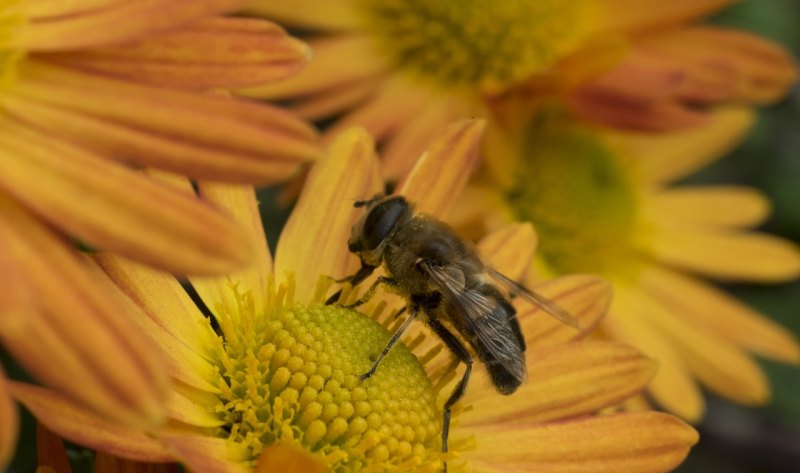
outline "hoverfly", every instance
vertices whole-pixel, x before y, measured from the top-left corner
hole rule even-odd
[[[471,246],[460,238],[450,226],[432,217],[414,214],[413,206],[402,196],[378,196],[369,200],[357,201],[355,207],[366,207],[366,212],[353,226],[347,248],[360,258],[361,267],[355,274],[340,281],[348,281],[354,286],[368,278],[382,263],[388,275],[377,278],[360,299],[345,307],[354,308],[367,302],[380,283],[389,286],[407,298],[409,316],[395,332],[369,370],[360,376],[362,381],[368,379],[414,319],[421,318],[466,368],[462,377],[445,403],[443,410],[442,451],[446,453],[451,409],[465,393],[472,369],[473,359],[467,344],[486,367],[497,390],[504,395],[512,394],[526,378],[524,351],[526,347],[514,307],[492,282],[497,283],[513,293],[540,307],[563,323],[578,327],[578,321],[570,314],[547,299],[527,289],[484,264]],[[326,302],[333,303],[340,298],[340,290]]]

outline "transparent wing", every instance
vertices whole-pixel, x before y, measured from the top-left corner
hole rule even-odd
[[[458,310],[465,321],[466,325],[490,354],[503,368],[521,382],[525,380],[525,364],[520,362],[521,354],[523,350],[519,343],[517,336],[509,322],[508,317],[514,314],[507,314],[500,305],[489,296],[476,290],[466,290],[465,285],[465,276],[459,268],[452,266],[435,266],[420,261],[420,266],[424,269],[441,290],[444,298]]]
[[[519,284],[501,273],[491,269],[487,270],[494,279],[505,287],[511,292],[540,307],[546,312],[561,322],[581,330],[580,321],[571,314],[547,298],[536,293]]]

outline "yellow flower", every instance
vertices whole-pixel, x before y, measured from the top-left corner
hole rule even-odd
[[[382,172],[393,180],[405,174],[426,142],[451,120],[484,115],[482,96],[497,94],[519,85],[529,90],[534,97],[558,96],[587,117],[615,125],[668,129],[694,126],[705,121],[707,107],[720,102],[760,103],[784,94],[796,75],[790,56],[779,47],[750,34],[689,24],[728,4],[731,0],[709,0],[666,2],[658,0],[519,0],[499,2],[465,1],[303,0],[299,4],[254,0],[250,12],[310,31],[316,58],[308,68],[289,81],[243,90],[245,95],[289,101],[302,116],[316,120],[334,119],[329,137],[352,125],[364,126],[384,145]]]
[[[236,182],[274,182],[289,175],[316,154],[315,133],[307,125],[279,109],[201,93],[206,90],[262,84],[299,71],[310,55],[307,47],[270,22],[219,16],[241,7],[244,2],[229,0],[184,1],[180,0],[80,0],[63,2],[44,0],[5,0],[0,7],[0,266],[0,342],[28,372],[79,404],[135,426],[161,423],[168,378],[156,346],[122,314],[117,298],[97,291],[99,280],[74,247],[76,239],[92,248],[116,252],[176,273],[219,274],[249,262],[253,246],[250,237],[224,213],[161,182],[156,168],[197,178]],[[3,379],[0,383],[0,470],[4,467],[16,439],[16,414]]]
[[[304,190],[278,242],[274,262],[267,249],[252,189],[200,183],[200,194],[224,208],[262,240],[256,266],[220,279],[192,278],[192,283],[214,318],[206,318],[171,276],[108,255],[96,259],[114,284],[129,297],[131,313],[166,350],[174,380],[167,422],[161,429],[133,429],[87,413],[47,389],[14,382],[10,391],[56,434],[101,451],[98,458],[108,471],[119,471],[132,460],[151,462],[180,461],[193,472],[305,471],[440,471],[445,458],[450,471],[492,471],[613,472],[665,472],[679,463],[697,439],[696,431],[670,415],[650,412],[591,415],[642,390],[654,372],[654,364],[630,348],[614,342],[569,343],[584,334],[543,317],[537,307],[528,307],[517,314],[529,341],[527,356],[530,381],[506,401],[476,377],[454,416],[449,455],[441,454],[441,406],[454,384],[455,373],[441,344],[417,327],[389,354],[373,377],[361,384],[358,379],[390,337],[386,327],[396,325],[397,300],[376,295],[369,316],[342,307],[321,304],[329,285],[318,283],[320,274],[340,276],[352,273],[356,262],[344,245],[358,212],[352,202],[383,190],[370,137],[356,128],[340,135],[312,170]],[[425,211],[443,212],[464,185],[475,160],[483,123],[470,121],[452,125],[397,189]],[[597,323],[610,302],[610,287],[596,277],[568,275],[537,286],[537,290],[577,316],[588,327]],[[529,225],[513,225],[490,237],[480,245],[496,266],[514,277],[523,271],[519,256],[532,253],[533,233]],[[274,282],[286,274],[285,284]]]
[[[489,165],[482,181],[471,188],[456,219],[475,230],[494,227],[504,220],[530,221],[536,225],[540,240],[537,258],[540,270],[546,274],[585,273],[599,275],[613,283],[616,297],[601,327],[606,334],[633,346],[659,361],[659,370],[649,390],[659,405],[695,422],[702,417],[704,407],[697,381],[726,398],[747,405],[761,405],[770,398],[768,381],[751,354],[793,363],[800,361],[800,347],[787,331],[706,282],[703,277],[720,280],[768,283],[792,280],[800,276],[800,253],[796,244],[768,235],[749,230],[767,217],[769,202],[756,190],[739,186],[670,186],[672,182],[719,158],[740,139],[751,123],[752,114],[740,108],[732,108],[716,111],[710,124],[692,131],[656,135],[614,132],[576,121],[553,109],[504,119],[518,126],[494,129],[492,144],[487,146]]]

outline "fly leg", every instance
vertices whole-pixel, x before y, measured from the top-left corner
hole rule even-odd
[[[377,267],[366,264],[362,260],[362,265],[358,271],[352,275],[339,279],[334,279],[334,282],[341,283],[350,282],[352,286],[355,286],[368,277],[373,273],[376,268]],[[330,297],[325,303],[327,305],[337,302],[341,296],[342,291],[340,289]]]
[[[360,381],[364,381],[373,375],[377,369],[379,364],[397,342],[410,325],[417,315],[419,311],[419,309],[412,308],[410,315],[403,323],[393,334],[382,351],[368,371],[359,376]]]
[[[364,295],[352,303],[346,305],[342,305],[343,308],[352,309],[360,306],[367,302],[372,298],[377,287],[381,284],[385,284],[388,286],[394,287],[397,286],[397,280],[384,276],[380,276],[373,282],[364,294]]]
[[[452,406],[461,399],[465,392],[470,376],[473,362],[472,358],[466,348],[447,328],[434,318],[430,318],[428,321],[430,327],[456,357],[467,366],[461,379],[444,405],[443,414],[442,441],[442,450],[445,454],[448,450],[448,440],[451,412]],[[444,471],[447,469],[445,464]]]

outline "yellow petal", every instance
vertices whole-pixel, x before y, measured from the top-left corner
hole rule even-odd
[[[0,366],[0,469],[4,469],[13,457],[16,448],[18,436],[18,425],[19,417],[16,406],[9,391],[9,387],[2,366]]]
[[[293,26],[307,27],[313,29],[348,30],[362,27],[360,16],[355,4],[351,2],[333,2],[322,0],[300,0],[290,3],[277,2],[270,0],[251,0],[248,5],[247,12],[257,15],[274,18]]]
[[[0,177],[0,185],[33,210],[66,232],[76,236],[96,247],[117,251],[161,268],[179,273],[187,272],[205,274],[227,271],[249,260],[252,242],[230,219],[201,201],[178,192],[126,167],[106,161],[86,151],[16,127],[7,127],[0,137],[3,148],[0,158],[4,171]]]
[[[464,120],[450,125],[431,143],[410,172],[398,186],[396,193],[403,195],[416,205],[416,211],[441,218],[445,216],[465,186],[477,162],[479,145],[485,126],[484,120]]]
[[[64,438],[84,446],[132,459],[156,462],[170,461],[172,457],[159,442],[141,430],[122,426],[99,418],[54,392],[40,387],[17,382],[11,382],[11,392],[34,416],[51,430]]]
[[[760,233],[742,233],[697,227],[685,226],[679,229],[660,228],[652,237],[652,253],[656,259],[667,264],[723,280],[765,282],[780,282],[794,279],[800,276],[800,251],[795,243],[777,237]]]
[[[248,473],[249,469],[244,466],[243,462],[249,459],[250,451],[243,445],[231,442],[223,438],[177,432],[159,432],[159,438],[189,470],[208,473]]]
[[[330,470],[321,462],[299,447],[288,443],[283,442],[281,443],[273,443],[262,450],[256,467],[252,473],[325,473]]]
[[[289,35],[275,23],[251,19],[214,17],[202,20],[138,43],[123,46],[48,55],[47,60],[71,68],[89,71],[137,82],[178,89],[205,90],[215,87],[239,87],[260,85],[284,78],[301,69],[311,57],[310,47]]]
[[[71,473],[72,471],[68,457],[61,437],[52,432],[40,422],[37,421],[36,435],[37,468],[49,469],[54,472],[63,473]]]
[[[99,451],[95,453],[94,462],[94,471],[105,473],[178,473],[183,470],[175,463],[151,463],[139,462],[122,458]]]
[[[59,50],[83,48],[129,41],[173,27],[203,16],[232,11],[242,6],[245,2],[241,0],[204,0],[197,2],[138,0],[122,2],[105,0],[101,2],[58,2],[40,1],[24,2],[22,11],[31,21],[13,37],[12,47],[24,49],[46,50]]]
[[[697,422],[702,418],[704,411],[704,400],[697,385],[677,348],[671,342],[659,329],[648,322],[650,307],[641,304],[640,300],[629,295],[627,289],[621,288],[617,293],[612,309],[603,322],[602,327],[611,336],[636,348],[646,355],[658,362],[658,370],[649,388],[654,400],[665,409],[691,422]]]
[[[770,201],[760,192],[751,188],[739,186],[698,186],[696,187],[680,187],[659,192],[642,199],[643,207],[642,211],[648,218],[663,226],[679,226],[684,223],[703,225],[738,227],[756,226],[762,223],[770,212]]]
[[[163,420],[163,403],[168,387],[168,379],[158,347],[124,314],[121,302],[115,295],[102,290],[103,281],[90,272],[90,267],[68,246],[21,209],[0,194],[0,231],[4,234],[2,240],[9,245],[8,249],[26,269],[38,303],[37,310],[28,311],[27,316],[0,317],[0,338],[5,346],[29,372],[44,382],[62,390],[73,398],[114,419],[136,425],[152,425]],[[13,231],[8,231],[7,224],[13,224]]]
[[[758,364],[741,350],[725,340],[710,333],[701,326],[687,321],[671,312],[670,308],[662,305],[647,294],[641,293],[640,297],[644,306],[648,307],[648,316],[653,326],[661,330],[684,360],[688,369],[712,390],[738,403],[749,405],[762,405],[770,399],[770,389],[768,380]]]
[[[507,423],[463,429],[465,433],[475,435],[478,445],[477,450],[463,453],[473,471],[484,472],[509,471],[539,473],[657,473],[670,471],[683,461],[692,445],[698,441],[698,435],[694,429],[670,415],[652,412],[610,415],[543,424],[525,423]]]
[[[353,223],[359,214],[353,206],[354,201],[369,198],[382,191],[372,139],[361,129],[355,128],[342,133],[329,147],[324,156],[311,171],[302,193],[282,232],[277,246],[275,260],[275,274],[278,279],[283,278],[286,272],[293,272],[298,282],[296,293],[299,300],[306,300],[313,295],[318,277],[322,274],[340,278],[355,270],[355,259],[347,250],[347,243]]]
[[[213,428],[222,426],[225,422],[218,417],[211,414],[206,407],[195,402],[191,399],[173,390],[167,405],[167,413],[170,418],[178,421],[186,425],[207,428]]]
[[[664,268],[652,267],[643,273],[640,279],[640,286],[661,304],[666,307],[674,314],[693,324],[697,324],[709,332],[720,336],[741,347],[763,356],[790,363],[798,363],[800,359],[800,345],[789,331],[720,290],[693,277]]]
[[[496,270],[514,280],[519,280],[529,266],[538,242],[538,237],[531,223],[516,223],[507,225],[485,236],[478,244],[478,251],[482,256],[483,261]]]
[[[229,284],[234,281],[241,292],[252,292],[256,307],[263,307],[266,300],[267,281],[272,272],[272,258],[270,254],[254,190],[252,187],[224,185],[201,182],[198,186],[201,197],[210,202],[230,215],[238,225],[246,231],[255,242],[254,255],[245,269],[217,278],[191,278],[191,282],[203,300],[213,309],[215,304],[223,303],[228,309],[227,313],[232,314],[238,313],[237,302]]]
[[[528,380],[514,393],[507,398],[489,389],[473,390],[467,401],[474,407],[460,416],[461,425],[468,427],[478,424],[494,424],[508,421],[543,422],[594,413],[604,408],[618,404],[643,389],[655,373],[656,364],[628,346],[610,342],[583,342],[579,343],[565,343],[549,347],[529,349],[525,356],[528,362]]]
[[[715,110],[710,116],[711,120],[707,125],[689,130],[658,134],[648,133],[635,133],[621,134],[623,141],[633,155],[641,157],[639,161],[641,178],[647,183],[658,184],[679,179],[722,157],[739,142],[752,123],[754,116],[751,110],[744,108],[729,107]]]
[[[609,283],[595,276],[581,275],[572,275],[559,277],[531,287],[538,294],[548,299],[578,319],[581,325],[580,330],[560,322],[539,307],[518,299],[514,301],[523,333],[530,346],[546,346],[577,339],[588,335],[606,313],[611,303],[612,289]]]
[[[156,167],[200,179],[247,183],[274,183],[296,172],[298,166],[316,157],[318,150],[315,130],[288,112],[262,103],[256,104],[230,98],[154,87],[72,70],[40,61],[25,60],[18,67],[19,78],[4,93],[1,101],[4,109],[10,116],[102,153],[109,158],[132,163],[144,167]]]
[[[735,0],[676,0],[669,2],[664,2],[656,0],[601,0],[599,4],[601,12],[599,16],[600,23],[600,29],[607,31],[636,32],[646,32],[650,33],[655,29],[661,28],[688,21],[711,13],[737,1]]]

